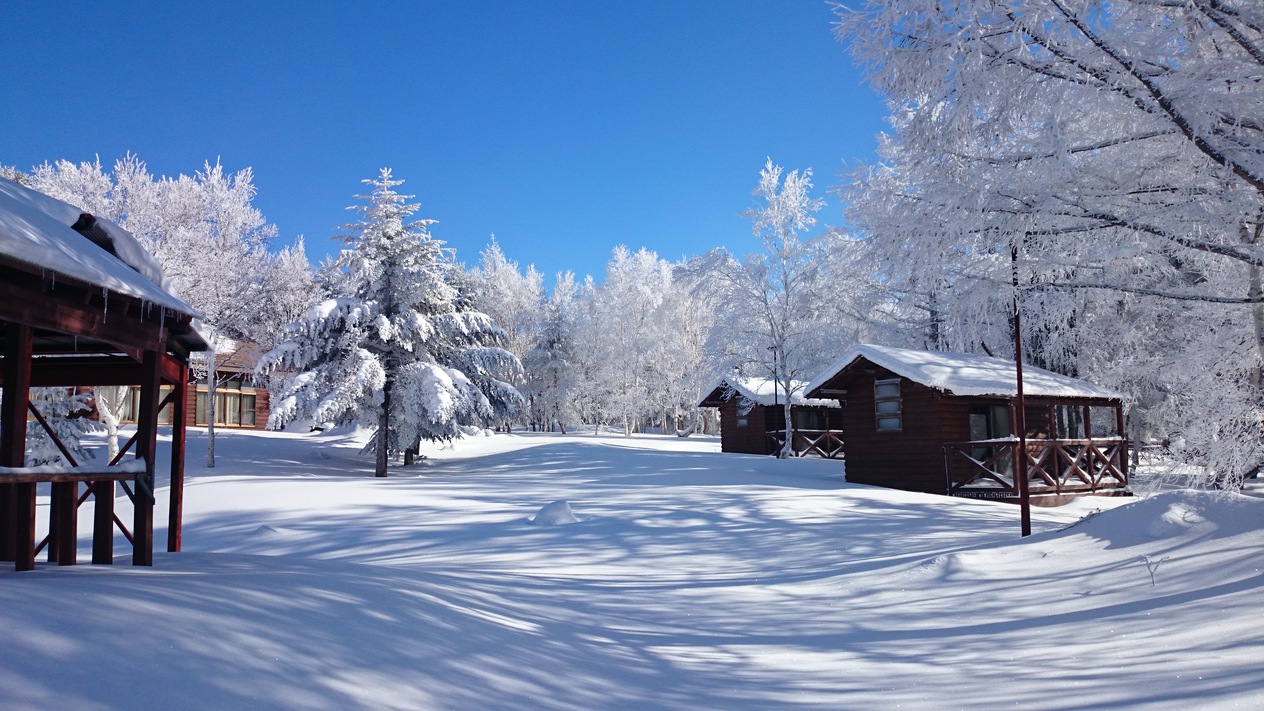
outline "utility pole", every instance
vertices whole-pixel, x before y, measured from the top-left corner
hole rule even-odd
[[[1025,537],[1031,535],[1030,504],[1028,473],[1028,465],[1023,374],[1023,353],[1021,333],[1021,312],[1019,299],[1018,256],[1018,242],[1011,245],[1011,268],[1013,292],[1013,327],[1017,386],[1014,425],[1018,439],[1018,449],[1015,464],[1015,481],[1018,492],[1020,508],[1021,536]]]

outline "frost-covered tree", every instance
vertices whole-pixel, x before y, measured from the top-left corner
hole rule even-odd
[[[818,239],[800,236],[816,224],[814,214],[824,206],[823,200],[812,197],[811,169],[786,173],[769,159],[760,173],[755,207],[743,214],[752,221],[753,232],[760,240],[763,249],[740,260],[723,250],[716,250],[707,257],[718,287],[727,303],[728,322],[724,330],[733,363],[747,372],[773,378],[778,381],[786,424],[790,423],[791,397],[834,355],[827,341],[821,339],[834,329],[826,322],[825,296],[829,291],[820,268],[827,256]],[[793,444],[788,435],[780,456],[791,456]]]
[[[851,220],[873,244],[876,262],[902,299],[903,315],[923,315],[954,348],[986,350],[1006,341],[1002,303],[1010,298],[1009,282],[1018,276],[1031,357],[1052,368],[1145,389],[1133,394],[1150,423],[1186,444],[1190,462],[1204,466],[1210,480],[1242,476],[1244,459],[1260,459],[1260,365],[1264,347],[1264,293],[1260,286],[1264,256],[1257,227],[1264,221],[1264,86],[1264,6],[1253,0],[895,0],[839,8],[839,33],[891,103],[893,131],[879,148],[881,163],[859,173],[845,191]],[[1189,391],[1196,383],[1179,375],[1196,372],[1245,377],[1251,388],[1230,383],[1232,417],[1223,417],[1225,388]],[[1184,426],[1164,400],[1178,401],[1202,426]],[[1180,363],[1168,374],[1139,377],[1138,370],[1160,362]],[[1142,344],[1121,331],[1129,328],[1149,335]],[[1182,323],[1178,335],[1153,325],[1172,323]]]
[[[322,270],[323,286],[334,296],[311,308],[304,319],[288,328],[288,340],[263,357],[260,373],[279,368],[293,372],[279,396],[274,400],[269,425],[276,429],[297,418],[376,428],[368,448],[376,453],[376,475],[386,477],[388,457],[411,449],[418,440],[449,440],[459,435],[463,424],[483,423],[498,416],[497,409],[514,406],[516,392],[508,382],[518,361],[502,347],[505,333],[489,317],[473,309],[449,278],[455,265],[451,251],[430,234],[431,219],[412,219],[419,207],[394,189],[401,184],[384,168],[376,179],[364,181],[373,189],[355,209],[362,215],[341,238],[347,247]]]
[[[36,167],[31,177],[34,188],[75,205],[95,215],[115,221],[136,236],[162,267],[168,287],[201,313],[203,322],[220,338],[252,340],[271,347],[283,325],[296,319],[310,303],[314,288],[301,240],[294,246],[275,255],[267,250],[277,231],[253,205],[256,190],[250,168],[229,175],[218,161],[189,176],[155,179],[140,159],[130,154],[115,162],[112,172],[104,169],[99,160],[75,164],[65,160]],[[208,378],[208,466],[214,466],[215,446],[214,430],[217,378]],[[194,365],[205,374],[217,372],[220,359],[208,354]]]
[[[532,264],[523,273],[517,263],[508,259],[494,239],[481,254],[479,266],[470,272],[475,307],[490,317],[505,330],[507,349],[525,365],[528,355],[535,346],[538,336],[537,330],[544,311],[545,293],[542,276]],[[534,410],[531,401],[536,388],[531,385],[534,374],[526,368],[521,382],[515,383],[528,399],[528,406],[519,413],[520,417],[532,417]]]
[[[93,397],[91,393],[75,393],[66,388],[33,388],[30,392],[30,400],[56,438],[56,442],[42,426],[34,422],[27,428],[26,461],[29,466],[52,465],[70,465],[57,442],[79,463],[94,457],[93,453],[82,445],[82,436],[87,433],[100,431],[102,426],[88,417],[93,407]]]
[[[657,389],[662,386],[657,377],[662,357],[661,349],[664,324],[660,311],[672,282],[672,266],[647,249],[632,252],[622,245],[613,250],[603,283],[589,285],[585,292],[588,302],[578,314],[575,353],[582,365],[577,386],[579,397],[586,402],[596,422],[618,423],[626,435],[630,435],[647,419],[659,411]]]
[[[531,419],[543,430],[552,431],[555,426],[565,434],[567,423],[575,420],[579,414],[574,402],[575,375],[573,371],[575,364],[575,302],[578,289],[572,272],[559,273],[552,292],[543,307],[543,312],[536,329],[536,341],[523,361],[528,378],[526,395],[532,409]]]

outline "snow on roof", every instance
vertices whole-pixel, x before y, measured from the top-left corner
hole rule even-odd
[[[785,402],[785,390],[784,385],[770,378],[745,377],[729,375],[722,379],[713,390],[725,388],[730,388],[744,397],[760,405],[768,406]],[[806,398],[804,394],[808,392],[805,381],[792,380],[791,405],[818,407],[840,407],[837,399]]]
[[[804,392],[810,394],[860,357],[896,374],[920,384],[960,396],[992,396],[1013,397],[1017,394],[1015,365],[1014,361],[970,354],[914,350],[861,344],[837,360],[809,383]],[[1025,366],[1023,370],[1024,391],[1026,395],[1053,397],[1119,399],[1122,394],[1088,382],[1032,366]]]
[[[100,219],[97,223],[111,238],[119,256],[115,257],[71,228],[83,212],[78,208],[0,177],[0,254],[45,272],[52,272],[187,314],[196,316],[197,312],[185,302],[167,291],[160,266],[132,235],[108,220]]]

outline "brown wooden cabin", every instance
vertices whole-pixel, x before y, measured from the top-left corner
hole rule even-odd
[[[720,409],[721,451],[764,455],[776,454],[782,450],[786,435],[784,404],[785,398],[784,386],[771,379],[727,376],[699,403],[699,407],[714,407]],[[835,400],[810,399],[803,397],[803,387],[807,383],[796,382],[792,396],[792,427],[790,432],[796,456],[814,456],[832,458],[841,456],[841,413]]]
[[[265,387],[255,384],[253,376],[256,365],[267,349],[251,341],[221,339],[216,343],[214,375],[217,379],[215,417],[216,428],[227,428],[265,430],[270,413],[270,394]],[[186,383],[185,416],[187,424],[197,427],[208,426],[209,374],[205,365],[209,362],[209,351],[204,358],[195,358],[195,370],[199,371]],[[139,412],[140,388],[132,387],[128,391],[120,420],[126,423],[134,423]],[[160,412],[159,425],[171,425],[173,416],[169,408]],[[171,386],[163,386],[162,393],[164,397],[169,393]]]
[[[175,386],[188,382],[190,353],[208,348],[194,326],[195,310],[163,288],[161,270],[131,235],[111,223],[93,218],[73,206],[0,178],[0,539],[0,558],[13,561],[17,570],[33,570],[37,553],[47,546],[48,560],[64,565],[76,563],[78,507],[92,497],[94,504],[92,562],[112,564],[115,527],[133,544],[133,565],[152,565],[154,492],[158,414],[166,406],[176,413],[173,423],[168,551],[180,550],[185,422],[184,387],[172,387],[166,398],[161,395],[162,385]],[[139,388],[137,433],[114,461],[104,465],[77,461],[63,448],[67,467],[25,467],[25,443],[27,427],[48,427],[29,396],[31,387],[72,387],[83,385],[134,385]],[[49,534],[43,541],[36,540],[37,485],[50,485]],[[115,511],[117,484],[121,485],[134,511],[129,527]]]
[[[861,345],[843,357],[806,386],[809,398],[836,398],[840,401],[847,481],[906,490],[980,498],[1013,499],[1018,495],[1014,473],[1020,443],[1013,427],[1016,403],[1016,368],[1012,361],[965,354],[920,351]],[[1070,496],[1091,493],[1125,493],[1128,479],[1121,396],[1093,384],[1037,368],[1025,367],[1024,380],[1029,490],[1033,503],[1057,504]]]

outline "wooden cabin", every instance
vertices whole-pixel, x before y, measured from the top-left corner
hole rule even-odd
[[[195,356],[190,380],[185,387],[185,417],[190,426],[205,427],[209,424],[207,401],[210,395],[210,377],[216,378],[215,407],[215,427],[223,428],[265,430],[270,413],[270,394],[266,388],[255,383],[254,376],[255,367],[267,349],[250,341],[221,338],[215,340],[215,370],[210,372],[210,351]],[[130,387],[125,395],[120,422],[135,423],[139,412],[140,388]],[[164,409],[160,415],[159,425],[171,425],[173,416],[171,409]],[[164,386],[162,393],[165,397],[171,386]]]
[[[1016,421],[1016,369],[1013,361],[967,354],[934,352],[861,345],[843,356],[806,386],[807,398],[836,398],[841,406],[843,449],[848,481],[914,491],[981,498],[1012,499],[1019,494],[1014,479],[1020,439],[1012,424]],[[1024,381],[1029,490],[1034,502],[1056,503],[1068,496],[1091,493],[1123,493],[1127,486],[1127,451],[1120,394],[1087,382],[1034,367],[1024,367]]]
[[[784,385],[772,379],[742,377],[734,375],[725,378],[699,403],[699,407],[714,407],[720,409],[721,451],[765,455],[780,453],[787,435],[784,407],[786,395]],[[812,456],[835,458],[841,455],[840,414],[837,401],[832,399],[812,399],[804,397],[805,382],[793,381],[791,390],[792,420],[790,431],[796,456]]]
[[[90,499],[93,503],[92,562],[112,564],[115,529],[133,544],[133,565],[153,565],[157,424],[165,406],[173,410],[168,551],[180,550],[185,430],[184,383],[188,382],[190,354],[208,347],[194,326],[195,310],[164,288],[161,268],[136,240],[120,227],[9,180],[0,179],[0,520],[0,558],[13,561],[17,570],[33,570],[37,553],[46,548],[49,561],[64,565],[76,563],[78,507]],[[73,387],[88,385],[138,386],[137,434],[111,463],[78,462],[62,445],[66,466],[27,467],[25,460],[27,427],[43,427],[56,444],[58,440],[30,396],[31,387]],[[48,536],[36,541],[37,486],[47,486],[50,494]],[[129,524],[116,513],[116,494],[120,485],[133,512]]]

